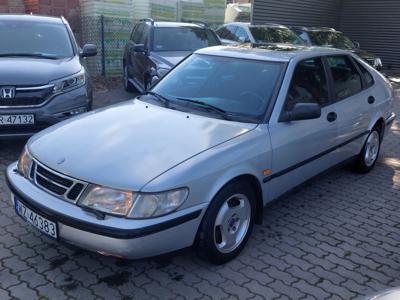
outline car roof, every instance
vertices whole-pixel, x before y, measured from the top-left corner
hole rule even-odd
[[[38,15],[20,14],[0,14],[0,21],[26,21],[42,23],[44,23],[63,24],[63,21],[61,17],[42,16]]]
[[[285,44],[263,45],[253,46],[249,44],[242,44],[244,45],[221,46],[215,46],[198,50],[194,53],[209,55],[237,58],[247,59],[268,61],[287,62],[296,57],[304,58],[321,55],[322,56],[327,55],[350,54],[351,52],[334,48],[314,47],[291,45]]]
[[[333,32],[340,32],[333,28],[327,27],[311,27],[295,26],[290,27],[293,29],[299,29],[305,31],[316,31]]]
[[[160,21],[155,21],[154,23],[154,27],[169,27],[167,28],[176,27],[189,27],[200,28],[204,28],[205,26],[204,24],[193,22],[194,23],[184,22],[178,22]]]
[[[223,25],[225,26],[230,25],[242,26],[253,27],[265,27],[282,28],[287,28],[289,27],[280,24],[274,23],[269,23],[257,24],[253,24],[246,22],[233,22],[229,23]]]

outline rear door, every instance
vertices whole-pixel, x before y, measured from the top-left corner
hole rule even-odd
[[[340,154],[343,159],[349,158],[356,155],[360,152],[368,132],[368,127],[372,116],[371,112],[375,101],[374,89],[372,88],[373,82],[372,77],[368,78],[361,71],[351,56],[345,55],[326,56],[327,65],[330,73],[331,82],[333,89],[333,96],[337,109],[337,119],[339,135],[338,136],[338,142]]]
[[[272,200],[297,185],[335,164],[337,159],[333,150],[336,143],[338,130],[336,119],[331,118],[336,109],[335,105],[330,102],[328,83],[328,76],[321,57],[315,57],[298,62],[291,77],[289,87],[283,105],[279,108],[277,103],[269,125],[270,138],[273,149],[273,158],[271,174],[264,179]],[[321,116],[317,119],[283,122],[278,118],[275,122],[277,108],[280,115],[285,111],[290,111],[296,103],[318,103],[321,107]],[[290,68],[286,73],[290,73]]]

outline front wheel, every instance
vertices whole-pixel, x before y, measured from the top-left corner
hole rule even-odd
[[[376,127],[369,134],[361,152],[360,153],[355,162],[355,170],[361,173],[366,173],[372,170],[375,165],[378,158],[380,152],[381,142],[381,137],[380,133]]]
[[[251,233],[254,221],[256,196],[251,186],[245,182],[237,181],[227,185],[219,192],[211,203],[203,219],[198,237],[200,255],[215,264],[222,264],[236,257],[244,247]]]

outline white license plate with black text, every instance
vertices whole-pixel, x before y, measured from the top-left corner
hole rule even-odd
[[[0,115],[0,126],[9,125],[32,125],[35,123],[33,114],[24,114],[22,115]]]
[[[57,231],[57,224],[54,222],[48,219],[33,211],[26,206],[22,203],[15,197],[14,199],[15,203],[15,209],[18,215],[20,215],[25,221],[29,223],[34,227],[45,234],[55,239],[57,239],[58,234]]]

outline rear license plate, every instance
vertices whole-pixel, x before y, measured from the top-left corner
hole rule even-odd
[[[34,115],[32,114],[26,114],[21,115],[0,115],[0,126],[13,125],[33,125],[35,124]]]
[[[33,211],[26,206],[22,203],[14,196],[15,208],[17,214],[23,218],[27,222],[37,229],[41,232],[47,235],[52,238],[57,239],[58,234],[57,229],[57,224],[54,222],[48,219]]]

